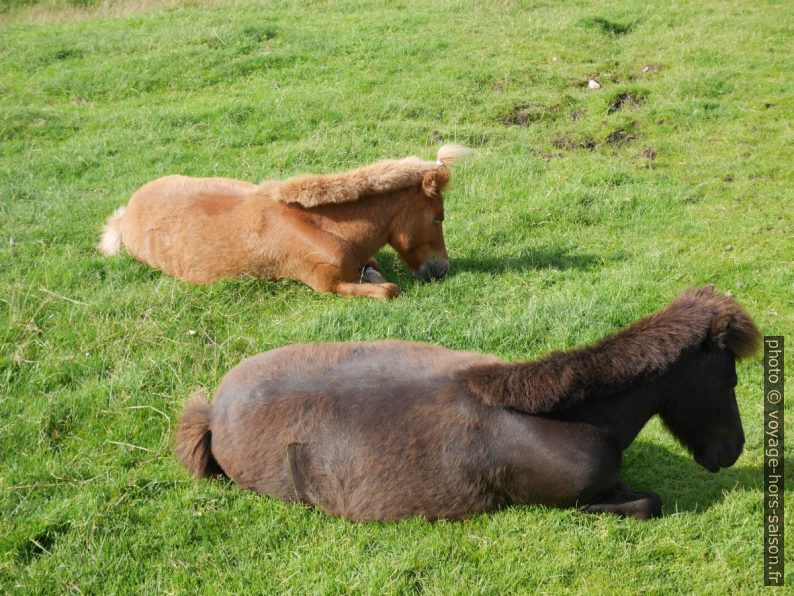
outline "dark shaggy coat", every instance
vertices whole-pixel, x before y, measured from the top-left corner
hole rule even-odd
[[[736,382],[734,358],[754,351],[760,335],[748,316],[734,301],[709,287],[685,292],[668,307],[589,348],[554,354],[538,361],[510,364],[488,355],[452,351],[436,346],[393,341],[298,345],[277,349],[245,360],[225,376],[211,405],[200,395],[187,402],[179,427],[176,449],[181,462],[197,477],[221,472],[244,487],[287,500],[299,500],[352,519],[398,519],[410,516],[457,519],[512,503],[535,503],[564,507],[578,504],[588,511],[605,511],[645,518],[660,514],[660,502],[655,494],[633,492],[618,481],[620,455],[651,416],[657,413],[705,467],[714,471],[733,463],[740,454],[744,440],[733,388]]]

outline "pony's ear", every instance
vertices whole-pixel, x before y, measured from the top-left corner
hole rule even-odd
[[[737,312],[727,312],[717,315],[713,320],[711,325],[710,334],[717,347],[724,349],[730,349],[739,359],[753,354],[759,347],[761,338],[759,330],[748,316],[742,311],[737,308]]]
[[[718,348],[731,350],[739,358],[745,357],[754,353],[759,348],[761,337],[760,332],[750,317],[732,298],[729,292],[720,298],[725,301],[722,312],[717,313],[712,320],[709,331],[712,340]]]
[[[710,334],[713,341],[719,349],[724,349],[728,348],[729,339],[733,320],[732,312],[725,312],[715,316],[711,323]]]
[[[423,192],[427,197],[432,198],[439,197],[441,192],[448,185],[450,177],[449,170],[443,165],[439,165],[436,169],[425,174],[422,183],[422,188]]]

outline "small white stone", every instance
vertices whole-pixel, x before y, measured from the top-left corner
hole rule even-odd
[[[188,331],[188,335],[193,336],[195,336],[197,332],[195,330],[191,329],[189,330]]]
[[[592,79],[588,81],[588,89],[595,90],[595,89],[599,89],[601,86],[596,80]]]
[[[558,61],[558,57],[557,56],[553,56],[555,57],[552,57],[552,62],[556,62]]]

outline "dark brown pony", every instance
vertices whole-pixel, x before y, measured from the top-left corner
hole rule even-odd
[[[656,414],[702,466],[713,472],[732,465],[742,452],[744,437],[735,395],[735,359],[756,350],[760,334],[749,317],[731,298],[708,287],[686,291],[667,307],[591,347],[551,355],[536,361],[511,364],[490,356],[398,341],[293,345],[248,358],[225,375],[211,406],[201,395],[188,401],[178,429],[176,451],[182,463],[197,477],[221,472],[244,487],[283,499],[301,501],[354,520],[393,520],[414,516],[455,519],[521,502],[646,518],[661,515],[661,500],[652,492],[636,492],[618,481],[621,455],[650,418]]]
[[[442,193],[451,178],[447,166],[467,151],[458,145],[444,145],[439,149],[436,162],[410,157],[398,160],[388,160],[342,174],[300,176],[286,181],[265,181],[258,185],[232,179],[168,176],[148,183],[135,192],[126,206],[117,210],[108,220],[98,247],[101,254],[114,255],[124,246],[136,259],[190,283],[208,283],[223,278],[247,275],[257,277],[297,279],[316,290],[346,296],[395,297],[400,288],[382,278],[373,268],[378,264],[371,257],[388,242],[418,277],[427,281],[445,276],[449,266],[442,228],[444,213]]]

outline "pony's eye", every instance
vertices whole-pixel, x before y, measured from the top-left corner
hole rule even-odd
[[[444,216],[442,215],[443,216],[439,216],[433,219],[433,223],[437,225],[439,225],[443,223],[444,221]]]

